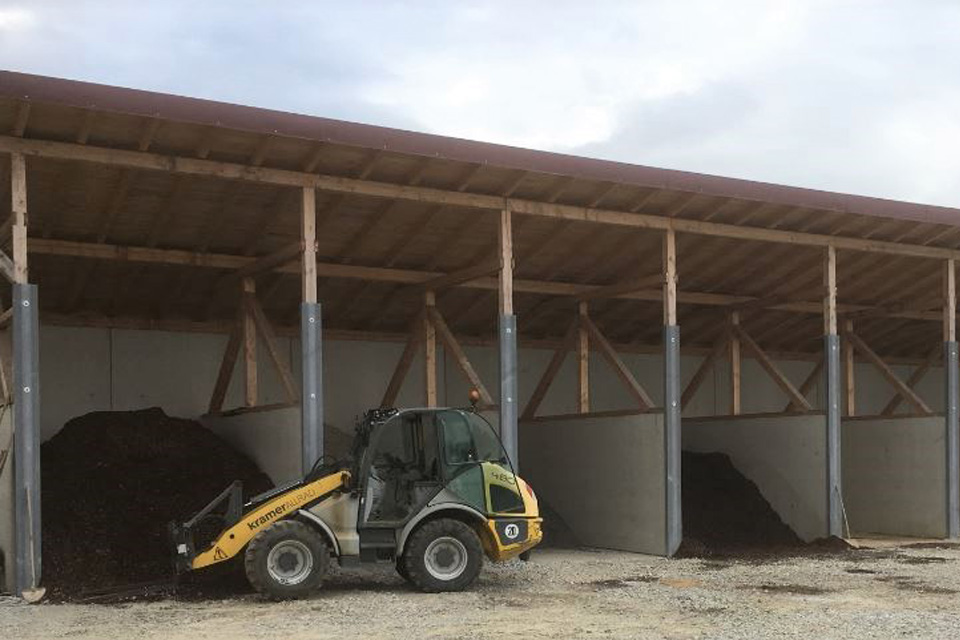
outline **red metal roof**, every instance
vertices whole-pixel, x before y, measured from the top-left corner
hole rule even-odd
[[[201,125],[215,126],[261,134],[270,134],[466,162],[587,179],[616,182],[650,188],[667,189],[795,206],[941,224],[960,225],[960,209],[920,204],[644,166],[520,148],[330,119],[179,96],[0,70],[0,97],[17,99]]]

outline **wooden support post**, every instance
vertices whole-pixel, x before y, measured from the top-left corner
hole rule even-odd
[[[301,466],[303,474],[307,474],[324,455],[325,429],[324,423],[322,310],[318,298],[318,291],[316,255],[316,194],[313,186],[303,185],[301,192],[301,235],[302,257],[300,267],[301,286],[300,321],[301,401]]]
[[[500,253],[499,295],[499,307],[501,316],[513,315],[514,311],[513,300],[513,269],[514,265],[512,233],[512,215],[510,209],[502,209],[500,219],[499,245]]]
[[[663,265],[664,287],[663,297],[664,315],[664,325],[669,326],[677,326],[677,268],[676,237],[672,229],[665,232],[663,248]]]
[[[301,272],[302,276],[302,302],[313,303],[318,302],[317,283],[316,250],[316,206],[315,202],[316,194],[315,189],[311,187],[304,187],[302,191],[301,238],[303,252]]]
[[[826,531],[828,535],[840,537],[844,535],[844,515],[842,501],[840,375],[840,345],[837,320],[837,256],[835,246],[831,245],[824,249],[823,276],[824,291],[823,306],[824,340],[824,373],[823,406],[826,416],[826,443],[825,472],[827,483],[827,514]]]
[[[515,315],[513,298],[514,286],[514,260],[512,210],[505,205],[500,212],[498,243],[500,258],[500,267],[498,288],[499,300],[498,334],[499,402],[499,424],[500,436],[505,450],[512,463],[515,471],[519,469],[519,454],[517,396],[518,392],[518,358],[517,354],[518,332],[518,323]]]
[[[438,402],[437,379],[437,355],[436,330],[430,310],[435,304],[435,293],[429,290],[424,296],[425,312],[422,317],[424,336],[424,366],[425,376],[424,381],[425,403],[426,407],[436,407]]]
[[[946,467],[946,486],[947,536],[952,539],[960,538],[960,361],[957,342],[956,315],[957,296],[956,291],[956,260],[948,259],[943,264],[943,331],[944,337],[943,354],[945,393]]]
[[[956,285],[956,261],[952,259],[944,260],[943,271],[943,338],[944,342],[955,342],[957,338],[956,315],[957,302]]]
[[[680,385],[680,333],[677,314],[677,248],[675,231],[671,225],[664,233],[662,267],[664,278],[664,290],[662,298],[664,319],[663,336],[663,375],[664,446],[665,518],[666,522],[664,555],[670,557],[678,551],[682,537],[681,472],[681,413],[682,395]]]
[[[588,316],[587,302],[583,301],[578,304],[578,338],[577,342],[578,366],[578,412],[582,414],[590,412],[589,354],[589,335],[585,320]]]
[[[15,283],[24,284],[28,282],[27,235],[27,186],[25,157],[20,153],[11,153],[11,160],[12,225],[11,230],[12,237],[13,279]]]
[[[741,347],[740,338],[738,332],[740,321],[740,313],[735,311],[729,314],[730,333],[729,348],[730,382],[730,391],[731,395],[730,404],[730,409],[731,415],[740,415],[742,411],[742,394]]]
[[[856,416],[855,353],[851,338],[854,330],[853,321],[848,319],[844,323],[843,357],[844,365],[844,389],[845,415],[850,416]]]
[[[253,407],[257,406],[258,394],[257,347],[257,330],[252,315],[249,311],[250,305],[249,299],[255,296],[255,281],[251,278],[245,278],[242,282],[242,297],[241,301],[243,338],[243,347],[245,370],[245,407]]]

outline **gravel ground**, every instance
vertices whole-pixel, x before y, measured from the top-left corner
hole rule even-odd
[[[172,600],[105,605],[25,605],[13,599],[0,599],[0,638],[129,638],[147,639],[320,638],[589,638],[816,638],[960,638],[960,547],[865,550],[815,557],[755,559],[670,560],[617,552],[545,550],[535,554],[532,562],[487,566],[478,584],[469,592],[454,594],[422,594],[411,590],[386,566],[331,575],[323,591],[305,601],[272,603],[246,593],[227,600],[183,602]]]

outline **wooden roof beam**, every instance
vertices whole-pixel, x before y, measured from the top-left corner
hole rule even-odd
[[[676,232],[718,236],[758,241],[823,247],[830,246],[840,249],[940,259],[960,259],[960,250],[847,237],[838,237],[757,227],[747,227],[688,219],[669,219],[658,216],[509,198],[480,194],[375,182],[337,176],[307,174],[295,171],[115,149],[99,148],[45,140],[30,140],[0,135],[0,153],[20,152],[26,155],[92,162],[148,170],[170,171],[220,178],[290,186],[311,187],[327,191],[495,210],[509,209],[519,215],[528,215],[615,225],[635,228],[672,229]]]

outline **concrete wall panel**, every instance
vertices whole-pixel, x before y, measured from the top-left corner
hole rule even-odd
[[[584,545],[660,555],[665,554],[665,496],[664,427],[662,413],[601,417],[561,417],[524,422],[520,426],[520,443],[521,475],[530,482],[537,494],[558,513]]]
[[[808,541],[827,536],[826,443],[826,417],[818,414],[791,416],[749,416],[700,419],[688,418],[683,421],[683,449],[697,452],[721,452],[729,456],[738,470],[757,485],[761,493],[783,520],[803,539]]]
[[[301,431],[299,406],[290,407],[223,417],[205,417],[203,422],[208,428],[231,444],[235,448],[248,456],[277,484],[297,479],[301,476]]]
[[[842,448],[844,504],[850,529],[854,535],[873,534],[928,537],[946,537],[945,423],[943,416],[917,418],[907,417],[845,419],[842,423]]]

